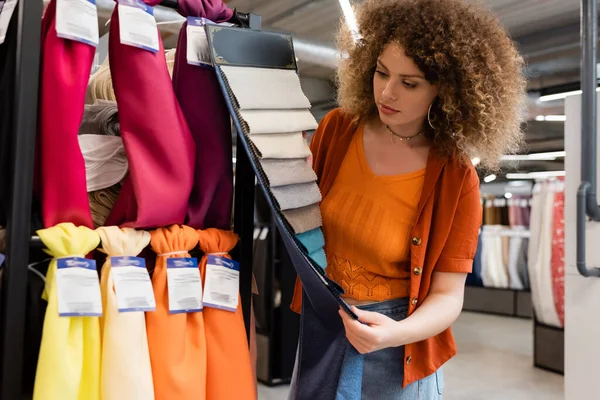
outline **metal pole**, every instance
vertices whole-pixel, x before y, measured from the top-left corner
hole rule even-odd
[[[12,17],[17,19],[18,27],[17,34],[15,87],[13,117],[13,144],[11,202],[8,218],[8,247],[4,283],[2,293],[1,328],[0,398],[4,400],[22,399],[22,380],[27,280],[27,266],[29,258],[29,248],[35,141],[37,120],[38,90],[42,1],[20,0],[18,4],[18,12]]]

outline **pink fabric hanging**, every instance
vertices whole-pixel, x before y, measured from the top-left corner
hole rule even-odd
[[[559,191],[555,194],[554,207],[552,242],[551,268],[552,276],[552,282],[554,302],[561,325],[564,327],[564,308],[565,286],[565,242],[564,219],[565,196],[564,191]]]
[[[174,89],[196,144],[196,158],[194,184],[187,212],[186,225],[202,229],[209,227],[228,230],[231,224],[230,220],[233,194],[232,137],[229,114],[214,69],[187,64],[187,20],[180,31],[173,74],[173,83]],[[178,4],[179,12],[182,16],[204,17],[215,22],[229,21],[234,11],[226,7],[221,0],[180,0]]]
[[[109,43],[109,57],[112,80],[118,105],[121,133],[129,162],[129,172],[117,201],[105,225],[118,225],[137,228],[150,228],[184,223],[189,197],[192,189],[195,157],[195,145],[174,93],[166,62],[162,41],[159,36],[159,51],[155,53],[120,43],[118,3],[111,17]],[[146,4],[154,7],[160,0],[145,0]]]
[[[51,0],[42,20],[42,39],[39,119],[36,156],[36,192],[41,202],[43,225],[48,228],[63,222],[71,222],[79,226],[93,227],[87,193],[85,164],[78,144],[78,132],[83,114],[86,89],[95,51],[94,47],[80,42],[59,38],[56,31],[56,0]]]

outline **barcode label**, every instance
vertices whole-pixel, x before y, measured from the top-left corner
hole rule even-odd
[[[95,0],[57,0],[56,19],[56,28],[57,36],[61,38],[81,42],[96,47],[99,41],[98,15]]]
[[[153,8],[138,0],[119,0],[118,11],[120,26],[119,30],[121,43],[127,45],[144,49],[156,53],[159,49],[159,36]]]
[[[202,310],[202,283],[197,261],[195,258],[171,258],[167,260],[167,278],[168,288],[169,308],[170,314],[198,312]]]
[[[115,287],[119,312],[134,312],[155,311],[156,307],[152,285],[148,272],[145,266],[145,261],[143,258],[131,257],[111,257],[111,274]]]

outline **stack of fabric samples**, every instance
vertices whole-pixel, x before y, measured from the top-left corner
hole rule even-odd
[[[321,228],[322,221],[319,206],[321,195],[317,183],[317,178],[308,160],[311,152],[302,132],[317,129],[317,122],[309,110],[311,106],[309,101],[302,90],[299,78],[295,70],[254,68],[256,67],[221,66],[223,73],[232,92],[240,120],[267,180],[271,194],[292,231],[303,245],[310,258],[325,270],[327,264],[324,249],[324,240]]]

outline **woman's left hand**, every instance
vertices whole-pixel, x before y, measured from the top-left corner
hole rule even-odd
[[[352,319],[344,310],[340,309],[339,312],[345,327],[346,336],[349,341],[359,353],[365,354],[383,349],[400,345],[398,334],[399,323],[396,321],[382,314],[375,312],[364,311],[352,306],[352,311],[358,316],[359,320]]]

